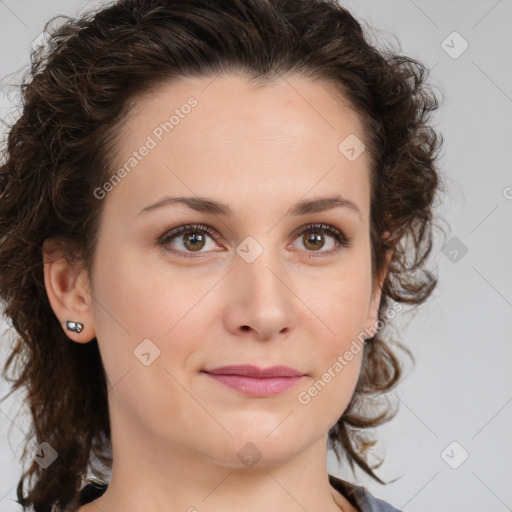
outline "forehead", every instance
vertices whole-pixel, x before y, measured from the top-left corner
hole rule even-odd
[[[346,141],[361,140],[363,136],[358,116],[342,102],[334,89],[328,83],[290,76],[258,87],[237,75],[182,79],[164,84],[135,102],[118,135],[116,169],[125,168],[124,177],[110,194],[109,201],[122,201],[132,218],[149,202],[169,192],[190,196],[231,196],[240,207],[250,200],[275,200],[288,204],[287,195],[295,202],[307,195],[338,192],[357,200],[362,211],[367,210],[369,189],[367,156],[364,150],[357,159],[349,159],[344,152]]]
[[[134,101],[126,123],[131,131],[134,127],[147,133],[153,132],[157,140],[171,132],[178,137],[185,124],[209,138],[238,137],[254,137],[262,139],[284,140],[288,137],[300,138],[306,142],[316,131],[318,140],[335,131],[338,136],[349,129],[362,135],[359,118],[339,92],[329,83],[297,76],[283,77],[269,82],[255,83],[235,74],[210,77],[184,78],[161,84]],[[162,130],[158,130],[158,126],[170,121],[170,131],[161,126]],[[180,123],[181,130],[175,130]]]

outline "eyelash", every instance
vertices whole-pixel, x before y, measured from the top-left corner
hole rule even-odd
[[[312,250],[309,257],[320,257],[338,252],[343,248],[348,248],[351,244],[351,238],[346,236],[335,227],[324,224],[309,224],[294,233],[294,240],[298,237],[310,231],[318,232],[330,235],[337,241],[337,245],[334,249],[316,254]],[[193,224],[187,224],[174,229],[166,228],[163,235],[158,240],[159,245],[163,246],[180,237],[180,235],[192,232],[198,232],[205,233],[215,240],[218,237],[216,231],[207,225]],[[201,257],[201,253],[197,253],[168,250],[171,253],[186,257]]]

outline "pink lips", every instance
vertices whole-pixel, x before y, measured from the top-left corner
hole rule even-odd
[[[203,371],[209,376],[219,382],[227,386],[252,396],[269,396],[278,394],[287,390],[294,386],[300,381],[304,374],[291,368],[284,366],[276,366],[264,369],[260,369],[254,366],[248,365],[238,365],[234,366],[226,366]]]

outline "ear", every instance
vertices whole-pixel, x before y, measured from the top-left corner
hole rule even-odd
[[[393,252],[389,249],[386,253],[386,260],[384,265],[374,282],[367,321],[365,331],[373,333],[378,331],[376,324],[378,319],[378,312],[382,291],[382,287],[387,274],[390,260]]]
[[[44,282],[49,302],[65,333],[70,339],[79,343],[87,343],[95,337],[94,321],[92,311],[92,304],[89,279],[86,270],[80,268],[78,264],[70,264],[64,256],[61,247],[54,239],[46,239],[43,244]],[[66,327],[66,319],[84,324],[83,328],[80,333],[69,331]]]

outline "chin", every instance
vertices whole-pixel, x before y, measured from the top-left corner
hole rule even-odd
[[[228,442],[217,443],[211,450],[211,457],[218,463],[227,467],[234,468],[260,469],[280,466],[308,447],[309,443],[314,443],[302,436],[300,430],[292,433],[289,429],[280,431],[280,427],[275,428],[278,423],[274,423],[274,428],[264,432],[253,429],[241,429],[237,431],[227,428],[234,437],[224,440]]]

